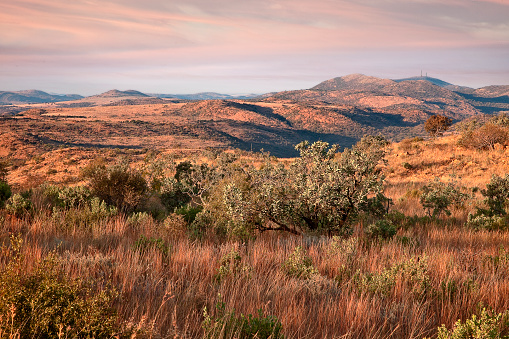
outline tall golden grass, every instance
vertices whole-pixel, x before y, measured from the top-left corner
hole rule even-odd
[[[202,325],[204,308],[214,315],[216,304],[224,302],[227,309],[244,314],[256,314],[260,308],[265,315],[274,315],[281,321],[286,338],[419,338],[436,336],[438,326],[444,324],[450,328],[459,319],[465,320],[485,306],[499,313],[509,309],[509,232],[474,232],[463,227],[468,210],[458,210],[453,213],[453,221],[422,222],[398,231],[395,239],[384,241],[369,241],[364,235],[364,223],[355,224],[353,235],[349,239],[309,236],[299,237],[287,234],[266,232],[245,243],[218,240],[212,235],[201,240],[191,240],[186,231],[166,227],[165,223],[147,219],[135,224],[122,216],[112,217],[87,229],[71,228],[62,229],[50,214],[41,212],[31,218],[18,219],[7,216],[0,217],[0,240],[6,245],[10,234],[21,234],[25,244],[23,250],[27,272],[52,250],[61,256],[61,266],[70,277],[94,280],[98,290],[113,286],[121,293],[115,304],[121,321],[139,329],[138,336],[156,338],[199,338],[204,335]],[[416,154],[398,154],[397,147],[390,157],[388,167],[396,168],[389,177],[386,193],[395,200],[395,208],[408,215],[425,215],[414,192],[427,180],[444,170],[441,159],[450,159],[452,145],[447,144]],[[283,267],[285,262],[299,245],[306,251],[318,273],[307,279],[287,275]],[[233,250],[240,255],[244,273],[232,273],[218,278],[222,258]],[[162,240],[170,248],[167,255],[154,246],[141,250],[135,246],[141,236]],[[482,184],[490,180],[488,175],[477,176],[477,170],[464,167],[461,173],[470,175],[466,183]],[[485,156],[475,152],[461,155],[471,161],[487,161]],[[413,276],[412,270],[390,275],[395,267],[415,267],[422,269]],[[401,158],[415,165],[418,170],[411,171],[397,167]],[[493,172],[502,172],[505,167],[495,163]],[[0,257],[0,268],[6,264],[6,259]],[[433,162],[442,164],[437,168]]]

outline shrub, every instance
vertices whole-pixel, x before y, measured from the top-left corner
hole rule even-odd
[[[80,229],[82,230],[91,231],[94,227],[98,227],[99,222],[107,219],[117,214],[117,210],[115,207],[109,206],[103,201],[96,197],[95,197],[86,205],[75,208],[70,208],[66,210],[55,208],[53,209],[52,220],[56,224],[58,229],[65,231],[66,230]]]
[[[444,116],[438,115],[434,115],[427,119],[424,126],[426,131],[434,138],[442,134],[452,125],[452,119]]]
[[[396,225],[391,222],[392,221],[382,219],[375,222],[369,225],[366,231],[366,234],[369,238],[374,239],[388,240],[393,238],[397,232],[398,229]]]
[[[483,308],[480,315],[478,316],[474,314],[470,319],[468,319],[463,323],[459,319],[455,324],[453,328],[449,330],[443,325],[438,328],[438,339],[468,339],[470,338],[489,339],[508,338],[505,336],[501,336],[500,329],[503,316],[501,313],[497,314],[492,313]]]
[[[232,249],[229,253],[225,254],[221,259],[219,268],[217,273],[215,277],[217,281],[222,281],[225,277],[230,276],[248,275],[252,270],[250,266],[242,264],[242,258],[239,253],[239,252],[234,249]]]
[[[9,198],[6,203],[5,207],[7,212],[17,217],[22,217],[26,216],[30,214],[32,210],[32,203],[28,198],[24,198],[22,194],[16,193]]]
[[[55,254],[51,254],[35,264],[33,271],[27,272],[21,252],[22,243],[20,238],[13,238],[9,256],[10,260],[6,267],[0,272],[0,315],[0,330],[1,334],[10,333],[11,337],[26,338],[58,338],[65,337],[80,338],[125,336],[117,324],[117,315],[111,304],[117,295],[113,289],[107,289],[101,292],[96,292],[84,281],[71,279],[58,269],[58,259]]]
[[[11,197],[12,193],[9,185],[4,181],[0,181],[0,208],[2,208],[7,200]]]
[[[506,218],[496,215],[490,215],[492,216],[481,214],[473,214],[469,213],[467,218],[466,227],[476,230],[495,230],[506,229],[508,226],[508,221]]]
[[[490,181],[486,186],[486,189],[481,190],[481,193],[485,198],[484,202],[486,203],[489,209],[489,214],[504,215],[506,214],[506,208],[509,198],[509,174],[506,174],[503,178],[497,175],[493,175]]]
[[[164,256],[162,257],[167,257],[169,253],[170,246],[166,243],[160,238],[149,238],[141,235],[138,240],[134,243],[132,247],[134,251],[142,252],[142,253],[147,251],[152,248],[156,248]]]
[[[506,143],[509,137],[509,132],[507,127],[496,124],[490,122],[483,125],[479,127],[473,124],[467,128],[463,131],[461,139],[459,141],[460,145],[465,147],[472,148],[480,150],[490,149],[494,149],[496,143],[501,144]]]
[[[298,246],[285,262],[283,264],[283,268],[284,272],[290,276],[303,279],[308,279],[314,276],[319,274],[318,270],[313,266],[312,260],[304,251],[302,247]]]
[[[273,229],[299,233],[313,231],[347,233],[350,225],[360,214],[377,204],[367,196],[380,197],[384,178],[378,166],[383,160],[385,153],[384,147],[387,143],[382,137],[365,137],[356,145],[340,154],[336,154],[338,146],[329,147],[324,141],[311,144],[304,142],[296,146],[301,155],[287,168],[266,158],[261,170],[253,170],[250,174],[251,191],[246,205],[253,209],[252,214],[247,219],[255,223],[255,227],[262,230]]]
[[[435,180],[422,188],[422,193],[420,199],[422,206],[426,209],[429,216],[438,217],[444,212],[447,216],[451,215],[450,207],[456,208],[461,207],[468,197],[468,195],[462,192],[462,188],[457,186],[454,182],[444,183],[435,178]]]
[[[218,339],[236,338],[251,339],[280,339],[284,338],[282,331],[282,323],[274,316],[268,316],[264,317],[262,310],[258,310],[258,315],[254,316],[251,314],[245,316],[241,313],[239,317],[235,315],[235,310],[228,312],[225,309],[225,304],[221,302],[216,305],[216,316],[212,317],[205,307],[203,312],[204,318],[202,325],[205,331],[205,338]]]
[[[110,205],[116,206],[121,212],[128,213],[136,209],[146,197],[148,186],[141,173],[131,169],[125,163],[107,167],[102,163],[94,163],[83,169],[83,176],[90,179],[89,185],[93,194]]]

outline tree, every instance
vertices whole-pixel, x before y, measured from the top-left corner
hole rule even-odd
[[[267,157],[260,169],[251,168],[247,176],[249,183],[248,188],[241,190],[228,186],[230,194],[224,196],[227,206],[242,206],[242,211],[235,212],[236,220],[247,228],[255,228],[259,230],[280,230],[298,234],[306,232],[345,232],[352,221],[362,212],[367,212],[373,205],[373,199],[379,199],[382,195],[382,186],[384,178],[378,165],[383,161],[387,141],[380,137],[366,137],[350,149],[337,154],[338,146],[319,141],[312,144],[306,141],[299,144],[295,147],[301,154],[288,167]]]
[[[427,119],[425,123],[425,129],[430,135],[430,136],[434,138],[443,134],[452,124],[452,119],[441,115],[434,115]]]

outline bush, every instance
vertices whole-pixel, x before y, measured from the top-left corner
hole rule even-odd
[[[479,150],[494,149],[496,143],[501,144],[506,143],[509,137],[509,131],[507,127],[505,127],[491,123],[487,123],[479,127],[473,127],[464,131],[460,140],[459,141],[460,145],[465,147],[477,149]]]
[[[484,202],[486,203],[489,209],[488,214],[502,215],[506,215],[506,208],[509,198],[509,174],[506,174],[503,178],[497,175],[493,175],[490,181],[486,186],[486,189],[481,190],[481,193],[485,198]]]
[[[452,119],[444,116],[438,115],[434,115],[427,119],[424,126],[426,131],[434,138],[442,134],[452,125]]]
[[[494,215],[491,216],[482,214],[483,213],[477,214],[473,214],[469,213],[467,218],[466,227],[476,230],[489,230],[487,231],[496,230],[507,229],[508,225],[508,220],[505,218],[500,216]]]
[[[290,276],[303,279],[308,279],[314,276],[319,274],[318,270],[313,266],[312,259],[305,253],[301,246],[295,248],[295,250],[283,264],[283,268],[284,272]]]
[[[202,326],[205,331],[205,338],[218,339],[236,338],[251,339],[280,339],[284,338],[282,331],[282,325],[276,317],[272,316],[268,316],[264,317],[262,310],[258,310],[258,315],[254,316],[250,313],[247,317],[240,313],[240,317],[235,315],[235,311],[227,312],[224,303],[221,302],[216,305],[216,311],[217,315],[213,317],[208,313],[206,307],[204,310],[204,319]]]
[[[149,238],[141,235],[138,240],[134,244],[132,248],[136,251],[143,253],[147,251],[152,248],[156,248],[162,255],[165,259],[169,254],[170,246],[160,238]]]
[[[64,231],[69,230],[78,229],[90,231],[95,227],[99,227],[99,222],[107,219],[117,214],[117,210],[115,207],[109,206],[103,201],[96,197],[94,197],[89,204],[76,208],[70,208],[66,210],[55,208],[53,209],[52,220],[57,226],[57,228]]]
[[[253,210],[244,212],[245,220],[250,220],[259,230],[275,229],[299,234],[303,232],[323,232],[348,233],[352,222],[363,212],[368,212],[374,205],[380,205],[367,197],[372,195],[376,199],[382,197],[382,186],[384,178],[378,166],[383,160],[385,153],[384,147],[387,143],[382,137],[365,137],[355,146],[337,155],[338,146],[329,147],[328,143],[318,142],[311,144],[304,142],[296,146],[301,155],[287,168],[266,158],[262,168],[250,172],[250,192],[242,196],[245,200],[244,205]]]
[[[453,328],[449,330],[443,325],[438,328],[438,339],[466,339],[475,338],[490,339],[507,338],[507,336],[501,336],[500,330],[502,319],[505,315],[492,313],[483,308],[480,315],[478,316],[474,314],[470,319],[468,319],[463,323],[459,319],[455,324]]]
[[[83,169],[83,176],[90,179],[89,185],[93,194],[110,205],[117,207],[121,212],[128,213],[134,211],[142,202],[146,197],[148,190],[148,186],[146,181],[140,173],[134,170],[130,169],[128,165],[124,163],[108,167],[102,163],[94,163]]]
[[[22,241],[18,238],[12,238],[9,256],[10,261],[0,273],[0,315],[0,330],[1,334],[10,333],[11,337],[26,338],[107,338],[115,336],[124,336],[117,324],[117,315],[111,304],[117,295],[113,289],[107,289],[101,292],[96,292],[86,282],[70,279],[58,269],[58,259],[55,254],[51,254],[35,264],[33,271],[27,272],[21,252]]]
[[[242,263],[242,258],[239,253],[239,252],[233,249],[221,258],[220,264],[221,264],[215,277],[217,281],[222,281],[225,277],[230,276],[237,277],[235,276],[245,275],[243,276],[249,275],[252,269],[251,267]]]
[[[398,227],[390,221],[383,219],[369,225],[366,231],[366,234],[369,238],[374,239],[388,240],[393,238],[397,232]]]
[[[9,185],[4,181],[0,181],[0,208],[3,208],[6,201],[11,197],[12,193]]]
[[[445,183],[441,182],[436,178],[433,182],[423,187],[420,199],[422,206],[426,209],[429,216],[438,217],[444,212],[447,216],[451,215],[450,207],[456,208],[461,207],[468,197],[468,195],[462,192],[462,188],[457,186],[454,182]]]
[[[31,214],[32,210],[32,204],[30,200],[26,198],[21,194],[16,193],[9,198],[6,203],[5,207],[8,213],[20,218]]]

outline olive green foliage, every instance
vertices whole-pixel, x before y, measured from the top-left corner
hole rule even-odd
[[[283,271],[290,276],[302,279],[309,279],[319,274],[318,270],[314,266],[311,258],[307,255],[302,247],[298,246],[283,264]]]
[[[447,131],[450,127],[452,124],[452,119],[441,115],[434,115],[427,119],[424,126],[426,131],[433,137],[436,137],[443,134],[443,132]]]
[[[238,251],[233,248],[230,252],[222,256],[219,269],[215,277],[217,281],[221,281],[227,277],[236,277],[243,276],[248,277],[253,269],[250,266],[242,263],[242,258]]]
[[[118,213],[117,209],[113,206],[109,206],[103,201],[96,197],[94,197],[87,204],[72,208],[67,209],[57,208],[53,208],[52,219],[60,231],[68,231],[76,229],[79,229],[87,231],[92,231],[94,227],[100,227],[101,222],[104,221]]]
[[[251,313],[246,316],[241,313],[238,317],[234,310],[227,312],[225,303],[220,302],[216,304],[215,316],[210,315],[206,308],[203,310],[204,318],[202,325],[205,331],[205,338],[216,339],[238,338],[249,339],[280,339],[284,338],[282,324],[275,316],[264,316],[262,309],[258,310],[258,315],[254,316]]]
[[[8,264],[0,270],[0,327],[0,337],[6,336],[13,338],[107,338],[115,336],[124,337],[121,330],[117,325],[117,315],[111,304],[117,295],[113,290],[107,289],[101,292],[96,292],[87,282],[71,279],[58,269],[58,257],[54,254],[49,255],[39,262],[35,263],[35,268],[28,272],[25,267],[21,250],[22,242],[20,238],[12,238]]]
[[[5,207],[7,212],[17,217],[24,217],[30,215],[32,211],[32,204],[29,198],[25,197],[21,193],[16,193],[9,198],[6,203]]]
[[[435,180],[427,185],[423,186],[420,198],[420,202],[427,212],[429,216],[435,217],[439,217],[443,214],[448,216],[451,215],[450,208],[458,208],[462,206],[468,197],[468,194],[464,193],[464,189],[455,182],[453,181],[446,183],[444,183],[435,178]]]
[[[433,293],[428,268],[426,257],[413,257],[390,266],[379,272],[369,273],[362,273],[358,270],[352,278],[355,286],[362,292],[377,295],[384,297],[391,295],[398,281],[402,283],[408,291],[416,297],[421,298],[428,294]]]
[[[153,248],[157,249],[163,256],[163,257],[167,257],[169,253],[170,247],[165,241],[160,238],[156,238],[146,237],[144,235],[140,235],[139,239],[133,244],[133,250],[143,253]]]
[[[507,213],[507,207],[509,200],[509,175],[507,174],[503,177],[494,175],[486,186],[486,188],[480,191],[484,198],[483,203],[487,208],[478,207],[475,214],[469,213],[466,226],[478,230],[489,230],[506,229],[508,226],[509,217]]]
[[[501,334],[501,327],[508,326],[503,322],[507,322],[507,314],[497,314],[490,312],[483,308],[481,311],[480,315],[472,315],[471,319],[466,319],[464,323],[459,319],[451,330],[447,329],[444,325],[438,328],[438,339],[494,339],[509,338],[509,336]]]
[[[83,176],[89,179],[89,186],[93,194],[108,204],[117,207],[120,211],[128,213],[134,211],[146,199],[148,191],[148,186],[146,181],[140,172],[130,168],[127,163],[121,163],[111,166],[107,166],[103,163],[97,162],[86,167],[83,171]]]
[[[369,225],[365,232],[368,237],[372,239],[388,240],[393,238],[396,235],[398,228],[396,225],[389,220],[381,219]]]
[[[61,188],[57,186],[48,184],[42,184],[39,188],[44,198],[44,202],[47,207],[55,207],[67,209],[72,208],[76,208],[87,205],[92,198],[92,194],[89,188],[85,186],[65,187]]]

